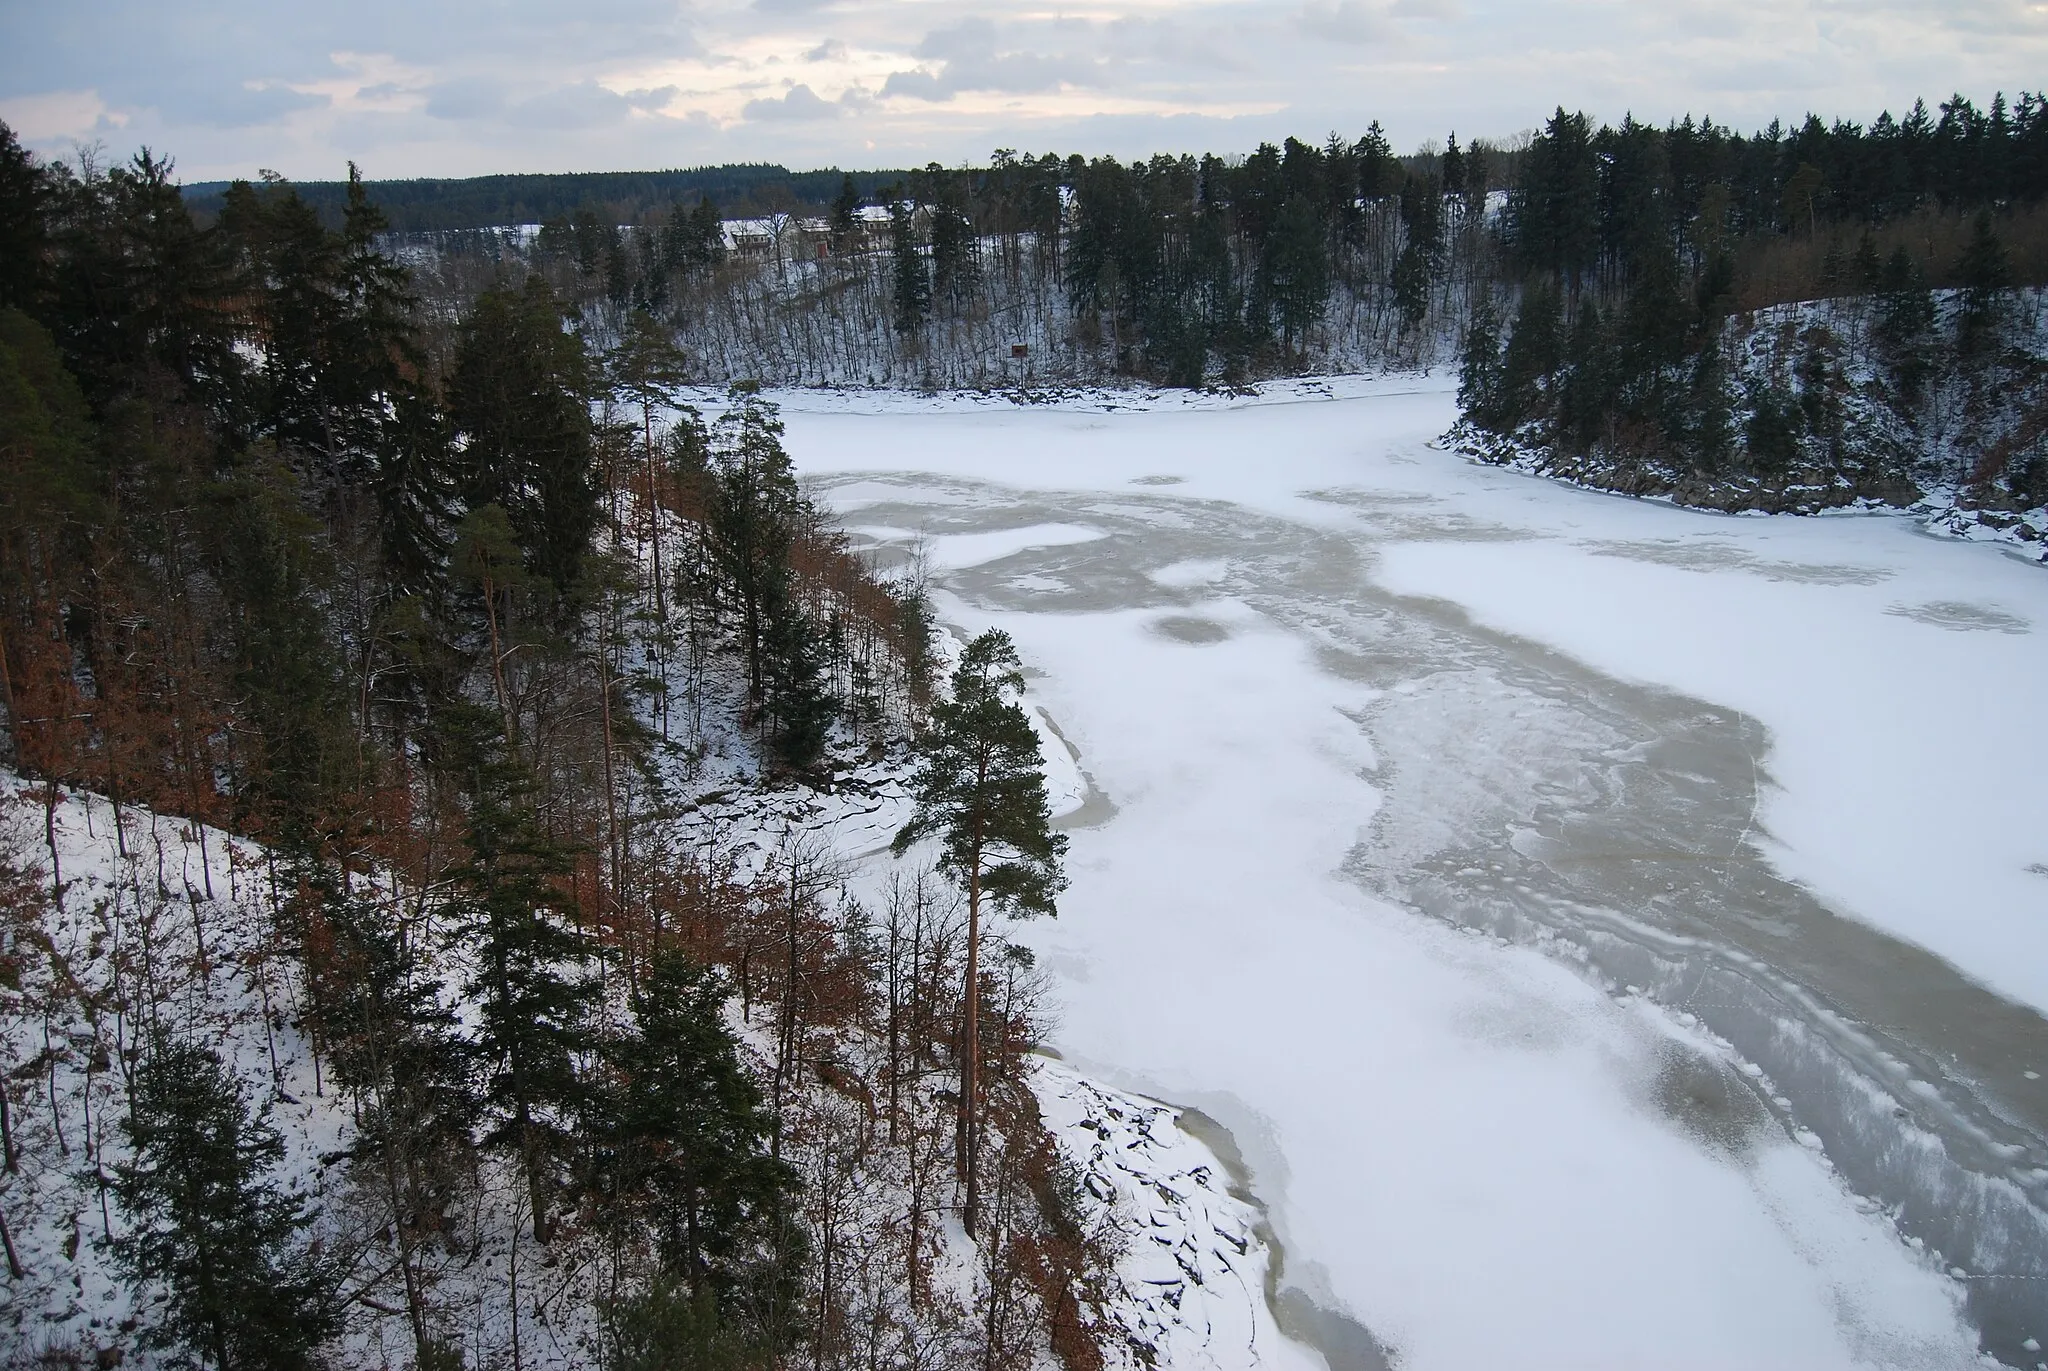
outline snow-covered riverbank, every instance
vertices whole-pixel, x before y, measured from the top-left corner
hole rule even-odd
[[[792,451],[851,526],[930,538],[951,621],[1008,628],[1037,674],[1032,689],[1103,799],[1074,837],[1063,919],[1025,933],[1061,981],[1063,1054],[1093,1075],[1204,1110],[1234,1133],[1288,1253],[1288,1282],[1369,1327],[1408,1366],[1953,1366],[1975,1361],[1978,1340],[2022,1363],[2044,1257],[2042,1213],[2048,882],[2030,868],[2047,813],[2018,743],[2047,661],[2048,579],[1996,550],[1927,539],[1899,518],[1733,519],[1606,497],[1472,464],[1428,445],[1452,416],[1447,385],[1395,377],[1272,402],[1131,413],[853,396],[786,396]],[[1699,979],[1668,985],[1648,973],[1673,964]]]

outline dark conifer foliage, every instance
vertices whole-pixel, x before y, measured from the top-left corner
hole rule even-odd
[[[458,482],[463,500],[471,509],[493,504],[504,510],[529,571],[565,590],[576,581],[597,518],[598,498],[591,472],[591,421],[589,407],[595,388],[582,338],[564,327],[563,310],[544,280],[534,275],[520,289],[493,289],[480,296],[462,329],[449,382],[450,418],[459,443]]]
[[[221,1371],[286,1371],[316,1366],[315,1348],[341,1326],[338,1286],[344,1268],[305,1247],[301,1232],[311,1220],[302,1199],[283,1189],[276,1172],[283,1155],[282,1138],[264,1119],[253,1117],[233,1076],[214,1053],[193,1044],[163,1041],[138,1066],[132,1109],[124,1123],[136,1156],[116,1180],[120,1201],[134,1225],[115,1250],[127,1271],[168,1294],[168,1316],[152,1338],[157,1347],[189,1347]]]
[[[1994,505],[2030,499],[2030,473],[2040,469],[2041,362],[2007,336],[2016,275],[2002,228],[2039,244],[2038,205],[2045,189],[2028,158],[2048,135],[2042,99],[2026,94],[2010,109],[2000,97],[1984,115],[1963,97],[1863,126],[1814,120],[1745,137],[1709,123],[1599,127],[1560,108],[1520,158],[1501,228],[1512,268],[1498,289],[1520,293],[1519,317],[1503,348],[1499,329],[1483,320],[1465,331],[1463,421],[1477,451],[1531,454],[1548,468],[1595,484],[1737,508],[1812,509],[1860,498],[1913,499],[1922,480],[1951,481]],[[1805,307],[1781,338],[1753,335],[1756,308],[1833,298],[1834,307]],[[1968,416],[1948,439],[1932,407]],[[1854,379],[1867,359],[1882,382],[1876,390]],[[1945,305],[1934,292],[1960,287]]]
[[[787,1322],[800,1238],[791,1208],[797,1180],[790,1166],[768,1153],[772,1124],[758,1090],[744,1071],[721,1011],[732,990],[721,977],[676,950],[658,954],[632,999],[633,1029],[609,1048],[618,1076],[612,1100],[608,1192],[651,1224],[665,1266],[694,1289],[707,1289],[728,1309],[746,1310],[754,1326],[772,1330]]]

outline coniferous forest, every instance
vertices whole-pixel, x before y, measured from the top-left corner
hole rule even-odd
[[[998,634],[975,642],[948,691],[922,581],[863,561],[797,484],[775,405],[751,382],[730,385],[709,419],[680,398],[689,359],[643,314],[600,343],[542,276],[507,272],[441,319],[380,244],[384,221],[358,183],[332,228],[288,187],[236,185],[211,223],[195,222],[162,160],[75,171],[41,165],[0,139],[0,429],[5,458],[0,627],[9,783],[0,1078],[0,1233],[10,1276],[9,1365],[116,1365],[127,1351],[208,1367],[1022,1365],[1046,1347],[1094,1365],[1103,1252],[1021,1081],[1038,1011],[1029,957],[1004,945],[989,916],[1049,912],[1061,879],[1032,729],[1014,702],[1016,657]],[[926,802],[920,829],[952,844],[862,908],[814,819],[871,812],[877,791]],[[968,1177],[971,1267],[945,1235]],[[995,764],[999,793],[947,770],[967,754]],[[120,1283],[84,1282],[81,1243]]]
[[[444,314],[508,263],[543,274],[602,337],[642,312],[671,329],[704,379],[764,378],[780,384],[1029,388],[1082,382],[1224,388],[1307,371],[1461,366],[1465,448],[1606,487],[1728,508],[1815,509],[1864,498],[1909,503],[1928,487],[1955,491],[1990,517],[2048,500],[2038,287],[2048,282],[2048,100],[2025,92],[1981,107],[1963,96],[1858,123],[1814,119],[1746,134],[1709,121],[1603,125],[1562,109],[1510,147],[1448,137],[1418,154],[1397,154],[1375,123],[1362,137],[1263,145],[1247,156],[1157,156],[1142,162],[999,151],[986,166],[843,179],[834,199],[751,204],[724,236],[716,203],[589,203],[520,233],[486,225],[404,238]]]
[[[0,760],[13,776],[0,951],[0,1245],[14,1282],[58,1291],[82,1243],[105,1254],[124,1312],[84,1342],[18,1339],[44,1365],[118,1365],[122,1346],[204,1366],[1007,1367],[1104,1365],[1115,1238],[1048,1136],[1025,1079],[1044,1021],[1032,957],[995,920],[1053,914],[1064,877],[1016,650],[1000,632],[955,645],[939,630],[922,569],[866,558],[799,482],[772,388],[800,384],[1041,390],[1085,383],[1224,388],[1341,369],[1456,367],[1464,450],[1592,485],[1734,510],[1947,499],[1999,528],[2048,501],[2048,99],[2026,94],[1829,126],[1603,125],[1560,109],[1531,137],[1397,152],[1382,133],[1136,162],[1000,152],[980,168],[690,182],[761,201],[577,202],[580,182],[443,192],[400,234],[359,175],[314,194],[272,177],[187,199],[167,157],[43,162],[0,125]],[[866,906],[813,822],[878,812],[882,796],[911,816],[875,844],[913,860]]]

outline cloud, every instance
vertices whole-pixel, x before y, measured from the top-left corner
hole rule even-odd
[[[83,139],[121,127],[128,122],[128,116],[109,109],[95,89],[61,91],[0,98],[0,122],[4,122],[27,144],[45,144],[64,140]]]
[[[295,177],[329,176],[351,156],[377,176],[753,160],[888,167],[983,156],[996,145],[1079,152],[1246,151],[1262,139],[1358,132],[1376,118],[1403,149],[1455,127],[1465,137],[1510,138],[1561,103],[1608,119],[1710,114],[1743,128],[1816,114],[1860,120],[1959,90],[1978,100],[2037,86],[2048,63],[2048,8],[2031,0],[1732,0],[1664,6],[1554,0],[1092,0],[1085,7],[914,4],[888,0],[378,0],[304,6],[263,0],[1,0],[0,117],[43,132],[30,145],[56,153],[72,138],[105,138],[113,159],[146,142],[198,178],[276,167]]]
[[[931,72],[922,70],[906,70],[891,73],[886,79],[881,93],[885,98],[899,96],[928,101],[943,101],[951,98],[953,92],[941,84],[938,76]]]
[[[650,113],[658,112],[671,103],[680,92],[676,85],[669,84],[660,87],[645,89],[636,89],[618,92],[621,98],[634,109]]]
[[[1335,3],[1311,3],[1304,6],[1297,17],[1302,30],[1316,38],[1351,44],[1375,44],[1391,42],[1398,36],[1383,5],[1360,0],[1335,0]]]
[[[518,101],[507,109],[504,118],[515,127],[572,131],[592,130],[621,124],[636,106],[629,99],[594,82],[584,81],[552,88]]]
[[[506,93],[499,82],[478,78],[466,78],[436,85],[428,91],[424,112],[431,118],[453,120],[483,119],[501,114],[506,104]]]
[[[1031,40],[1037,36],[1071,38],[1075,34],[1033,25],[1034,30],[1000,31],[991,21],[976,16],[927,33],[912,53],[923,61],[918,68],[892,72],[885,82],[882,94],[940,103],[968,91],[1027,94],[1056,90],[1068,86],[1101,85],[1108,61],[1101,56],[1046,49]],[[1091,40],[1099,33],[1092,24],[1081,32]]]
[[[822,99],[805,84],[796,84],[779,98],[758,98],[747,102],[742,109],[742,118],[748,121],[806,121],[834,118],[843,112],[843,106],[830,103]]]

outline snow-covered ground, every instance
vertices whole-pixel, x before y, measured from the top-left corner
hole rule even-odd
[[[1077,751],[1081,788],[1061,920],[1022,931],[1060,981],[1062,1056],[1093,1076],[1204,1112],[1233,1134],[1287,1254],[1285,1282],[1320,1309],[1361,1323],[1408,1368],[1963,1366],[1990,1350],[2027,1365],[2048,1331],[2048,804],[2028,752],[2048,649],[2048,577],[2001,550],[1932,539],[1900,517],[1739,518],[1607,497],[1472,463],[1430,445],[1454,417],[1447,380],[1338,379],[1250,400],[1143,406],[1097,396],[1049,406],[796,392],[782,396],[792,453],[849,524],[883,541],[927,538],[948,622],[1015,635],[1051,729]]]

